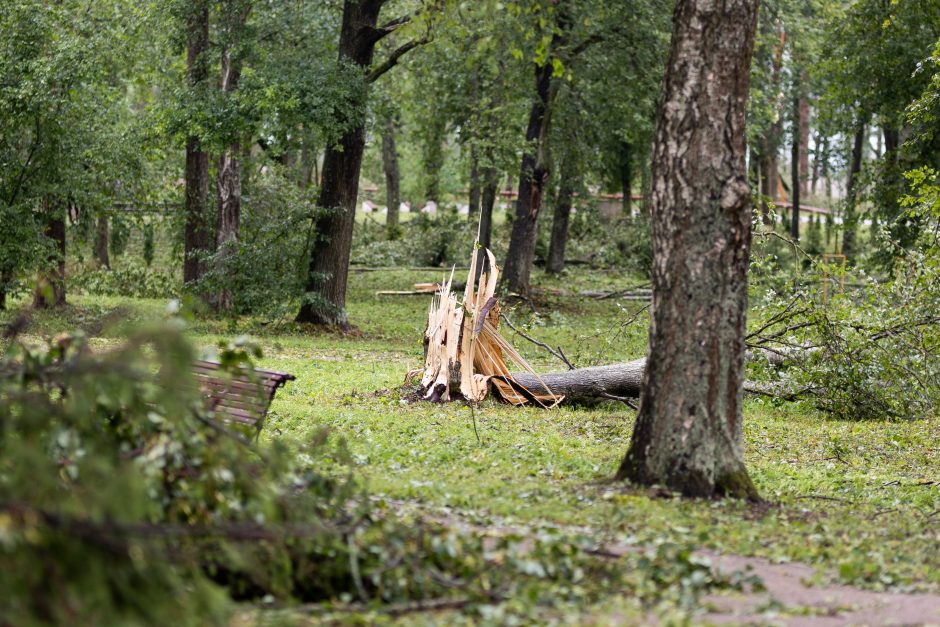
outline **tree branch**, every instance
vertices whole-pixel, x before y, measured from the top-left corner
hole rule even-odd
[[[429,43],[431,39],[429,35],[420,39],[413,39],[393,51],[384,62],[372,69],[368,74],[366,79],[367,83],[372,83],[394,67],[398,62],[401,57],[411,50],[419,46]]]

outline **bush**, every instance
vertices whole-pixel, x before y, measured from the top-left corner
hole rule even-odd
[[[243,199],[239,241],[226,246],[207,259],[207,271],[194,289],[211,300],[225,289],[232,295],[233,313],[279,315],[294,309],[298,298],[304,291],[307,269],[308,246],[313,234],[311,224],[316,211],[314,190],[304,190],[275,171],[268,171],[253,179],[247,195]]]
[[[89,294],[132,297],[137,298],[173,298],[179,294],[181,279],[169,272],[157,270],[128,259],[126,264],[117,265],[113,269],[99,268],[88,270],[70,278],[71,287]]]

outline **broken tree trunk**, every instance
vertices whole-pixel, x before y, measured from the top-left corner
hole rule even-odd
[[[562,398],[553,393],[515,349],[499,334],[500,306],[494,295],[498,279],[498,268],[492,253],[487,249],[481,249],[488,258],[490,271],[481,273],[478,285],[475,278],[479,248],[475,245],[462,302],[458,302],[456,294],[452,293],[453,275],[441,285],[430,306],[425,336],[425,361],[423,369],[408,374],[421,374],[421,396],[427,401],[447,401],[456,395],[472,402],[483,401],[491,387],[504,400],[514,405],[533,403],[544,407],[556,405]],[[538,383],[538,392],[518,384],[506,365],[505,356],[531,374]]]

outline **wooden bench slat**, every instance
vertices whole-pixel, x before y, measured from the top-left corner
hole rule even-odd
[[[296,380],[296,376],[286,373],[256,369],[251,374],[235,375],[222,371],[219,363],[203,360],[198,360],[193,363],[192,368],[196,383],[205,399],[207,407],[214,411],[217,416],[223,420],[249,425],[259,425],[265,415],[278,389],[290,381]]]

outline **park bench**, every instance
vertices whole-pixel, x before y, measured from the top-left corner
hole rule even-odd
[[[221,420],[256,427],[259,432],[264,418],[278,389],[297,378],[293,375],[281,372],[256,369],[250,374],[246,371],[244,375],[232,375],[222,370],[219,363],[205,360],[198,360],[193,363],[193,373],[208,408]]]

